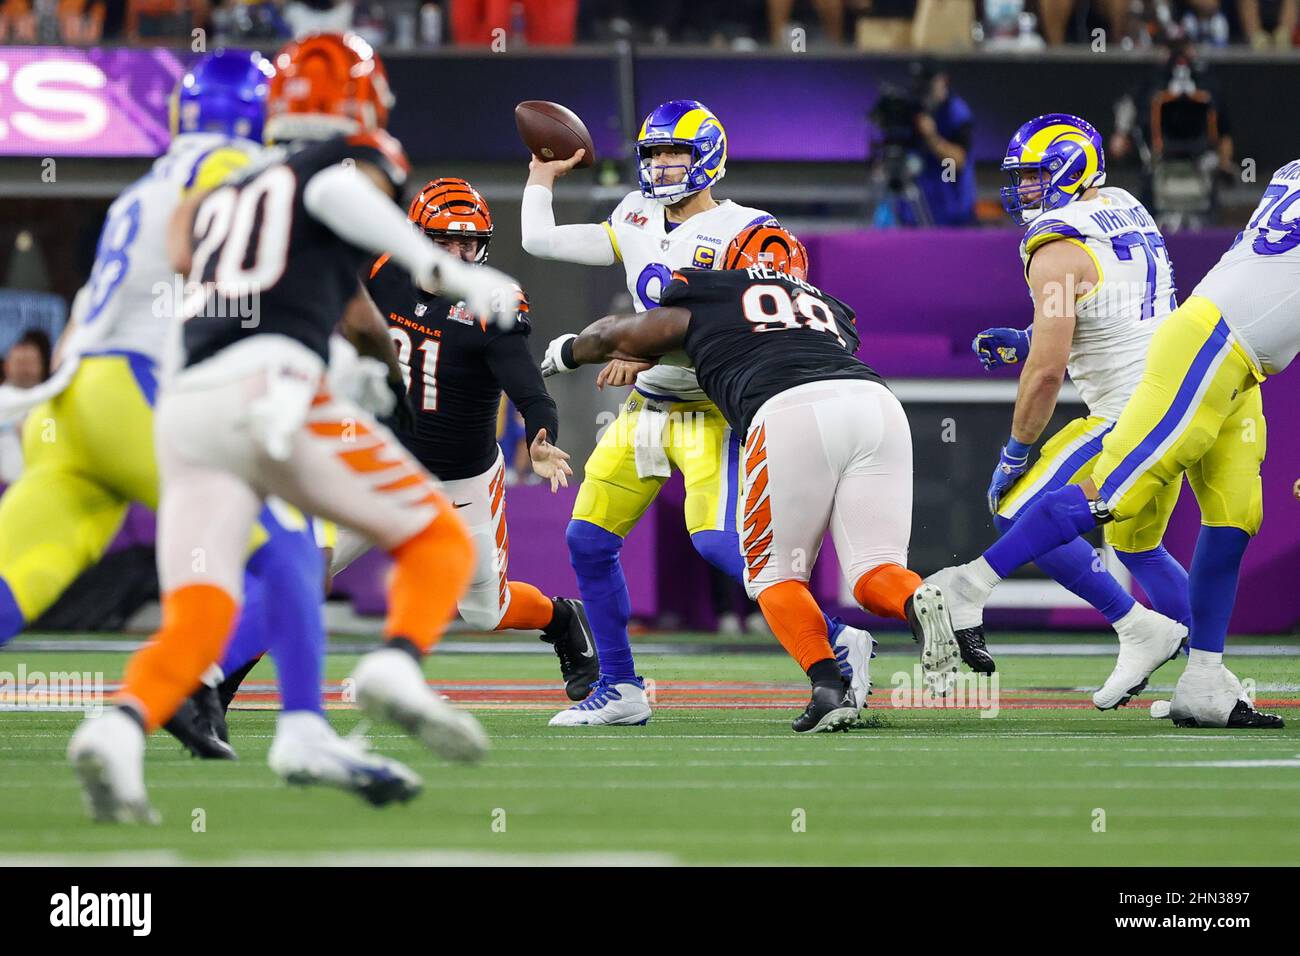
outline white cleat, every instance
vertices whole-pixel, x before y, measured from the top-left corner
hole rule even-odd
[[[288,783],[295,785],[327,785],[353,792],[375,806],[382,806],[393,801],[407,802],[419,793],[422,787],[422,779],[400,762],[369,752],[363,739],[340,737],[322,716],[309,712],[290,712],[279,715],[275,737],[268,755],[268,763],[272,771]]]
[[[81,783],[85,805],[91,818],[98,822],[138,823],[157,824],[161,818],[149,803],[143,775],[145,736],[137,721],[117,707],[97,717],[86,718],[76,730],[69,744],[67,756]]]
[[[633,682],[611,684],[602,678],[593,686],[591,694],[583,701],[555,715],[549,722],[548,726],[559,727],[585,726],[644,725],[650,719],[652,712],[643,687]]]
[[[1281,729],[1285,723],[1280,716],[1257,712],[1237,677],[1222,664],[1205,666],[1191,660],[1176,685],[1169,709],[1169,716],[1177,727],[1252,729]]]
[[[870,661],[874,654],[875,641],[867,630],[844,626],[836,638],[832,648],[843,673],[846,666],[850,669],[849,680],[859,712],[867,706],[867,699],[872,686],[869,673]]]
[[[1108,710],[1125,705],[1145,688],[1152,673],[1164,664],[1176,658],[1188,634],[1186,626],[1140,605],[1134,605],[1133,620],[1121,619],[1127,623],[1119,634],[1120,649],[1115,667],[1100,689],[1092,695],[1093,703],[1100,710]]]
[[[951,617],[947,608],[945,593],[934,584],[924,583],[914,592],[909,607],[908,619],[914,635],[921,646],[921,662],[923,679],[934,695],[946,696],[955,686],[960,658],[960,649],[957,642]]]
[[[386,647],[363,655],[353,673],[357,703],[371,717],[396,723],[415,736],[438,755],[450,760],[469,762],[480,760],[489,748],[488,736],[474,716],[451,705],[429,687],[417,662],[407,652],[394,648]]]

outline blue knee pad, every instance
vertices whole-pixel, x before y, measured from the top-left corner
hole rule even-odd
[[[733,531],[723,531],[711,530],[692,533],[691,540],[697,552],[714,566],[734,579],[743,582],[744,564],[740,549],[739,535]]]
[[[26,621],[7,582],[0,577],[0,646],[6,644],[25,629]]]
[[[1096,553],[1082,537],[1075,537],[1070,541],[1036,557],[1035,562],[1044,573],[1095,608],[1112,624],[1131,611],[1136,601],[1126,592],[1105,568],[1096,566]],[[994,519],[999,532],[1005,534],[1014,526],[1015,520],[998,515]]]
[[[1022,512],[1002,537],[985,551],[984,556],[991,568],[1001,577],[1006,578],[1015,570],[1092,530],[1097,524],[1090,502],[1078,486],[1070,485],[1045,494]]]

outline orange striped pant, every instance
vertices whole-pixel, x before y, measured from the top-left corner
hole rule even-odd
[[[807,582],[828,528],[843,572],[850,589],[861,576],[882,563],[906,565],[911,525],[913,484],[911,435],[906,413],[894,395],[879,383],[857,380],[807,382],[776,395],[760,406],[747,433],[743,456],[743,522],[740,535],[745,562],[745,587],[753,599],[771,585],[790,580]]]

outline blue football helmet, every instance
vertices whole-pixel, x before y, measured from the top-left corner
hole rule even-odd
[[[1101,135],[1091,124],[1074,115],[1056,113],[1040,116],[1022,125],[1011,138],[1001,168],[1009,177],[1011,185],[1000,189],[1004,208],[1020,225],[1027,225],[1044,212],[1062,207],[1080,196],[1090,187],[1103,185],[1105,181],[1105,162]]]
[[[171,106],[171,129],[173,136],[183,133],[218,133],[261,143],[268,86],[274,71],[271,62],[256,52],[233,50],[217,50],[204,56],[183,76],[173,96]]]
[[[641,193],[648,198],[672,203],[712,186],[724,176],[726,159],[726,135],[721,123],[702,103],[692,100],[673,100],[660,105],[647,116],[637,136],[636,146],[639,163],[639,182]],[[668,144],[680,145],[690,148],[691,160],[679,182],[655,182],[655,171],[651,165],[652,148]],[[680,167],[659,167],[659,177],[667,170]]]

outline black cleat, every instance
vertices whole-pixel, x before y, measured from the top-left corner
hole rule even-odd
[[[1250,703],[1239,699],[1227,721],[1226,728],[1255,729],[1282,729],[1285,725],[1283,718],[1279,715],[1268,714],[1258,711]]]
[[[221,699],[219,689],[202,685],[190,698],[195,704],[199,712],[200,718],[208,724],[219,740],[225,743],[229,743],[229,734],[226,719],[226,708]]]
[[[574,701],[586,700],[599,676],[599,661],[592,637],[592,632],[582,602],[576,599],[553,598],[554,616],[551,625],[544,629],[540,639],[552,645],[559,660],[567,696]]]
[[[1239,699],[1231,712],[1225,725],[1229,729],[1283,729],[1285,725],[1284,720],[1281,716],[1256,711],[1253,706],[1244,700]],[[1194,716],[1173,719],[1174,725],[1181,728],[1198,728],[1202,726]]]
[[[847,685],[815,684],[812,689],[811,698],[804,712],[792,722],[792,729],[798,733],[827,733],[847,730],[857,722],[859,715],[852,689]]]
[[[197,694],[185,700],[163,728],[179,740],[193,756],[204,759],[214,759],[237,760],[237,755],[231,746],[219,737],[210,723],[204,716],[204,711],[196,701]],[[205,686],[200,690],[215,693],[213,689]]]
[[[986,647],[984,628],[980,627],[954,630],[954,636],[957,642],[962,660],[971,671],[982,674],[990,674],[996,672],[996,663]]]
[[[953,629],[952,634],[956,642],[961,659],[971,671],[983,674],[996,672],[996,662],[987,649],[983,626],[973,628]],[[909,598],[904,606],[907,619],[915,640],[924,645],[923,629],[914,609],[914,598]]]
[[[242,683],[262,658],[261,654],[224,678],[216,687],[221,710],[223,715],[227,712]],[[222,739],[228,739],[223,732]]]

